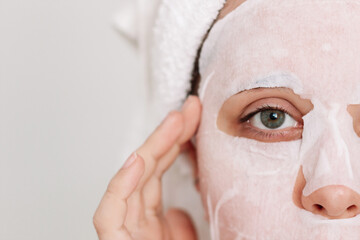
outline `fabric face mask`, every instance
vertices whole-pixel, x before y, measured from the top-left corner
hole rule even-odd
[[[360,217],[332,220],[320,216],[295,206],[292,197],[296,178],[301,167],[306,181],[303,191],[303,196],[308,196],[317,190],[330,185],[342,185],[360,193],[360,139],[354,131],[353,119],[347,110],[348,104],[360,104],[360,1],[317,0],[313,1],[297,0],[248,0],[227,16],[215,24],[203,46],[200,62],[201,85],[199,93],[203,106],[203,114],[197,137],[197,144],[202,200],[207,211],[213,240],[243,239],[310,240],[360,239]],[[310,99],[314,107],[303,119],[304,123],[302,139],[293,141],[268,143],[241,137],[230,136],[219,129],[217,124],[218,114],[225,101],[237,93],[258,87],[267,88],[282,87],[291,89],[304,99]]]

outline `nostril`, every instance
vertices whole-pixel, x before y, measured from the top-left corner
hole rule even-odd
[[[352,212],[358,211],[357,210],[357,206],[353,205],[349,206],[347,209],[347,211]]]
[[[318,204],[314,204],[313,206],[316,211],[322,211],[322,210],[324,207],[322,205]]]
[[[348,207],[347,210],[348,213],[350,217],[354,217],[359,213],[359,209],[356,205],[352,205]]]
[[[360,215],[360,194],[349,188],[345,186],[339,185],[331,185],[319,189],[315,191],[308,196],[301,195],[301,202],[304,209],[315,214],[321,215],[329,219],[338,219],[351,218]]]

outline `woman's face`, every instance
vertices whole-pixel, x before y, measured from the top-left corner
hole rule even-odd
[[[200,72],[202,79],[199,93],[203,106],[203,114],[197,140],[201,195],[208,213],[213,239],[354,239],[360,239],[360,150],[360,63],[360,7],[359,1],[249,0],[214,25],[204,45],[200,61]]]

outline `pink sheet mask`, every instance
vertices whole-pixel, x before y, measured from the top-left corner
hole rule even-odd
[[[330,220],[296,207],[292,199],[293,190],[298,172],[301,165],[307,183],[302,193],[306,196],[327,185],[344,185],[360,193],[360,140],[353,129],[353,120],[347,110],[348,104],[360,104],[360,1],[316,0],[312,1],[294,0],[248,0],[230,14],[215,24],[203,46],[200,62],[200,72],[202,79],[199,93],[203,106],[203,114],[197,137],[197,145],[202,199],[208,214],[213,240],[252,239],[301,240],[308,239],[327,240],[360,238],[360,217],[338,220]],[[314,109],[304,117],[303,139],[289,142],[267,143],[231,136],[219,130],[216,123],[219,111],[228,98],[239,92],[258,87],[288,87],[303,98],[312,100]]]

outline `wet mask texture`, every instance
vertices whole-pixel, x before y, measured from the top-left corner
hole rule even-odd
[[[197,137],[197,144],[202,200],[207,211],[213,240],[268,239],[285,240],[360,239],[360,217],[337,220],[329,220],[295,206],[292,198],[295,181],[301,165],[306,182],[303,192],[304,197],[323,187],[333,185],[342,185],[360,193],[360,140],[354,131],[353,119],[347,110],[348,104],[360,104],[360,1],[317,0],[313,1],[293,0],[248,0],[230,14],[215,24],[203,46],[200,62],[201,83],[199,93],[203,106],[203,114]],[[303,98],[311,100],[315,108],[304,117],[303,139],[287,142],[267,143],[245,138],[231,136],[219,130],[217,124],[217,117],[222,106],[228,98],[242,91],[260,87],[287,87]]]

